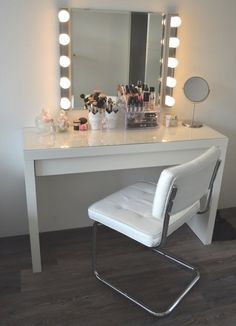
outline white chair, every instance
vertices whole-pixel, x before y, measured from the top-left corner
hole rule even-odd
[[[93,225],[93,272],[98,279],[110,287],[153,315],[159,317],[165,316],[171,312],[190,290],[199,279],[200,275],[198,270],[190,264],[163,251],[155,247],[164,247],[167,237],[195,215],[206,212],[209,208],[214,181],[220,164],[220,151],[217,147],[212,147],[195,159],[184,164],[163,170],[156,186],[150,183],[140,182],[122,189],[95,203],[89,207],[88,212],[90,218],[95,221]],[[150,308],[121,290],[100,276],[96,268],[96,233],[98,224],[102,224],[123,234],[148,247],[151,247],[153,251],[172,261],[193,272],[193,277],[190,283],[168,307],[166,311],[154,311]],[[204,207],[201,207],[204,201]]]

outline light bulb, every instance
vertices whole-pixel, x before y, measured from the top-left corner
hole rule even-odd
[[[170,37],[169,40],[169,47],[172,48],[177,48],[179,46],[180,42],[178,38],[176,37]]]
[[[171,68],[176,68],[178,64],[178,60],[176,58],[170,57],[168,59],[168,67]]]
[[[63,9],[61,10],[60,10],[58,14],[58,18],[61,23],[68,22],[70,18],[70,14],[67,10]]]
[[[179,27],[181,24],[181,18],[178,16],[173,16],[171,17],[170,26],[173,27]]]
[[[59,60],[60,66],[65,67],[63,68],[69,67],[69,66],[71,62],[70,58],[68,56],[62,55]]]
[[[172,107],[175,103],[175,99],[172,97],[168,95],[166,95],[165,98],[165,105],[170,106],[168,107]]]
[[[60,84],[61,88],[66,89],[68,89],[71,85],[71,80],[70,82],[69,78],[65,77],[61,77],[60,80]]]
[[[70,108],[71,104],[70,100],[66,97],[62,97],[64,98],[61,98],[60,105],[62,109],[66,110]]]
[[[167,86],[172,88],[175,87],[177,82],[175,78],[171,77],[167,77],[166,84]]]
[[[63,33],[59,35],[59,43],[62,45],[68,45],[70,42],[70,36],[68,34],[64,33]]]

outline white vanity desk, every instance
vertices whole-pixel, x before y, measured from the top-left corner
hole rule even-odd
[[[217,177],[212,197],[212,203],[210,211],[207,214],[194,217],[189,224],[192,229],[204,244],[210,244],[211,242],[223,171],[228,139],[227,137],[212,129],[206,126],[198,129],[184,127],[180,125],[179,127],[166,128],[162,126],[158,129],[134,130],[99,130],[77,131],[71,130],[64,133],[58,133],[54,135],[39,135],[34,128],[25,128],[23,132],[23,143],[25,167],[25,176],[26,192],[33,272],[41,272],[41,262],[39,236],[36,188],[36,176],[45,176],[100,171],[171,165],[182,163],[195,157],[211,146],[214,145],[221,147],[221,156],[222,162]]]

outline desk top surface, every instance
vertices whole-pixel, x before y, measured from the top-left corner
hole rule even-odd
[[[106,130],[98,130],[76,131],[71,128],[65,132],[50,134],[43,134],[37,132],[36,128],[24,128],[23,133],[23,147],[24,151],[28,151],[56,149],[58,150],[62,149],[77,148],[87,148],[105,146],[127,145],[142,144],[151,144],[160,143],[182,141],[180,142],[199,140],[222,139],[227,138],[224,135],[205,125],[201,128],[188,128],[179,124],[180,126],[168,128],[161,126],[158,128],[154,128],[138,130],[124,130],[120,129]]]

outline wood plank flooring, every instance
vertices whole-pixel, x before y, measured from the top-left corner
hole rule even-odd
[[[173,326],[194,325],[219,325],[236,326],[236,241],[215,242],[209,246],[204,246],[190,230],[186,225],[171,235],[166,249],[170,252],[189,261],[200,269],[201,277],[199,282],[171,315],[161,319],[155,318],[100,283],[91,273],[91,228],[47,233],[41,234],[41,242],[43,266],[43,273],[32,274],[28,236],[23,236],[0,239],[0,326],[56,325],[81,326],[85,325],[104,326],[118,325],[122,326],[143,325]],[[190,274],[170,263],[165,262],[159,257],[127,238],[107,229],[102,228],[99,233],[99,258],[98,262],[100,270],[109,278],[116,281],[119,286],[129,290],[133,295],[155,308],[164,308],[178,292],[183,285],[188,281]]]

